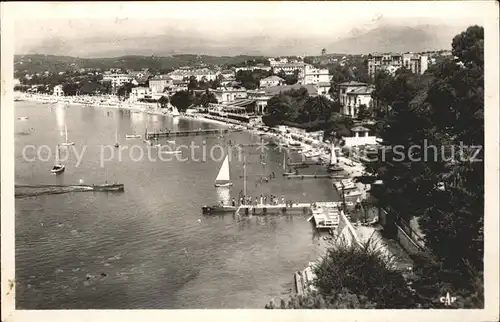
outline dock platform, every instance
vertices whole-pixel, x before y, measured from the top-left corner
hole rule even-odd
[[[181,137],[192,136],[204,135],[211,134],[223,134],[236,131],[236,130],[229,129],[203,129],[193,130],[171,131],[164,131],[150,132],[146,132],[145,137],[146,140],[157,138]]]
[[[241,205],[236,209],[235,214],[240,215],[259,215],[282,214],[298,214],[307,215],[311,214],[311,209],[312,205],[316,205],[324,207],[336,207],[340,204],[337,202],[315,202],[313,203],[303,203],[283,204],[268,204],[246,205]]]

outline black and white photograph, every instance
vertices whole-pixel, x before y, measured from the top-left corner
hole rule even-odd
[[[150,320],[148,311],[162,315],[157,321],[221,319],[216,312],[230,312],[236,321],[273,320],[392,320],[405,309],[404,319],[451,321],[499,321],[498,274],[499,107],[498,98],[498,1],[465,1],[199,2],[170,2],[82,2],[2,3],[1,203],[2,207],[2,321]],[[120,310],[120,318],[106,315],[107,310]],[[100,314],[98,318],[85,315],[91,310]]]

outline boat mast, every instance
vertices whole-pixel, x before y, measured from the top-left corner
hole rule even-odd
[[[244,162],[243,166],[244,172],[244,196],[246,199],[247,194],[246,177],[246,156],[244,156]]]
[[[66,123],[65,125],[65,142],[68,143],[68,136]]]
[[[59,163],[59,145],[57,145],[56,153],[55,158],[55,164],[58,165]]]

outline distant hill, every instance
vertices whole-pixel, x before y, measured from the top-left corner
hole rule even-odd
[[[466,28],[435,25],[411,26],[383,26],[364,32],[358,30],[355,35],[330,43],[327,47],[328,52],[355,54],[377,52],[417,52],[447,49],[451,49],[451,43],[454,36],[466,29]]]
[[[164,57],[150,56],[124,56],[112,58],[82,58],[65,56],[34,54],[28,55],[15,55],[14,59],[15,69],[18,72],[25,71],[29,73],[37,73],[46,71],[53,72],[58,72],[83,68],[96,68],[106,70],[112,68],[116,68],[136,70],[140,70],[144,68],[155,70],[177,68],[182,66],[203,64],[212,65],[218,65],[239,64],[243,63],[247,60],[262,59],[266,59],[266,57],[260,56],[233,56],[235,57],[226,56],[189,55],[189,54],[165,56]]]

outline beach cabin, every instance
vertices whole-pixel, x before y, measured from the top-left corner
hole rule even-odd
[[[343,137],[344,143],[345,141],[345,146],[350,147],[365,145],[375,145],[377,144],[376,137],[369,134],[370,130],[368,128],[361,126],[357,126],[351,129],[352,133],[354,134],[350,137]]]

